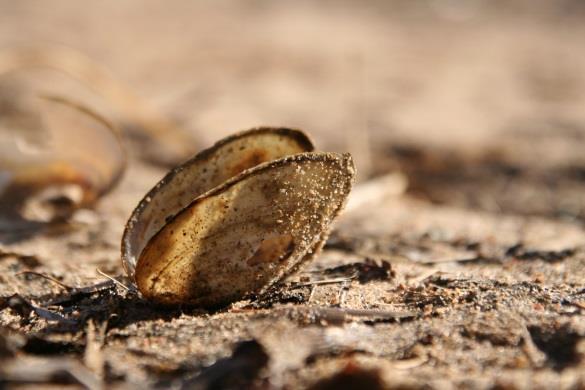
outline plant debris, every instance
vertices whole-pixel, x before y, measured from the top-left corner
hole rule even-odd
[[[7,297],[0,297],[0,310],[4,310],[5,308],[9,308],[14,312],[21,316],[24,319],[28,318],[31,313],[33,312],[40,317],[48,321],[55,321],[67,324],[76,324],[76,321],[68,319],[59,314],[34,305],[29,302],[21,296],[17,294]]]
[[[385,389],[386,387],[382,379],[379,371],[375,369],[366,369],[361,367],[355,363],[349,362],[342,370],[330,377],[321,380],[311,386],[310,390],[380,390]]]
[[[217,361],[212,365],[204,369],[195,378],[184,380],[180,387],[182,389],[228,389],[249,388],[260,372],[269,363],[269,356],[262,345],[257,340],[250,340],[239,342],[235,347],[231,356]]]
[[[339,274],[348,275],[355,275],[358,281],[363,284],[375,280],[388,280],[396,274],[392,272],[391,264],[385,260],[376,260],[371,258],[367,258],[362,262],[356,262],[342,265],[331,268],[325,269],[324,273],[328,275],[335,275]]]
[[[536,260],[538,259],[549,262],[556,262],[561,261],[566,258],[575,255],[575,249],[565,249],[558,251],[549,251],[527,250],[522,244],[518,244],[509,248],[506,252],[506,256],[519,260]]]
[[[4,365],[0,370],[0,385],[31,384],[37,385],[45,383],[74,384],[79,384],[89,389],[102,389],[102,383],[98,378],[80,363],[72,359],[64,358],[56,360],[34,360],[26,361],[16,360]]]

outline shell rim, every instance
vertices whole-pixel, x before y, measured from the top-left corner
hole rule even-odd
[[[55,103],[70,107],[90,117],[103,125],[117,141],[122,155],[122,161],[116,172],[106,187],[105,187],[98,192],[98,198],[112,191],[120,182],[128,165],[128,157],[121,130],[115,125],[97,112],[77,101],[58,95],[47,93],[39,93],[36,98],[44,100],[55,102]]]

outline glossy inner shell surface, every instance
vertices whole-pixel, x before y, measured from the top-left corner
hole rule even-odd
[[[282,128],[257,128],[239,133],[224,139],[208,149],[203,151],[190,160],[169,172],[142,200],[132,214],[127,224],[122,241],[122,258],[124,267],[129,276],[133,277],[139,256],[150,239],[164,226],[166,222],[190,204],[194,199],[247,169],[282,157],[314,150],[312,142],[305,134],[297,130]]]
[[[82,196],[79,206],[90,206],[97,198],[110,190],[119,180],[126,164],[126,155],[116,129],[95,113],[77,104],[58,97],[41,97],[25,95],[15,97],[14,101],[0,108],[0,198],[3,204],[17,204],[24,201],[26,197],[51,186],[76,185],[82,190]]]
[[[258,293],[280,279],[298,265],[325,236],[330,224],[342,207],[350,191],[354,175],[354,167],[350,156],[330,153],[304,153],[263,164],[245,172],[197,199],[171,220],[149,241],[139,259],[135,276],[138,287],[146,298],[165,304],[190,304],[207,307],[225,304],[251,293]]]

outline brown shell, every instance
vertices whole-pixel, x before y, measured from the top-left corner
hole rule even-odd
[[[314,248],[320,246],[325,239],[331,223],[342,208],[350,191],[355,171],[350,155],[314,152],[297,155],[266,163],[246,171],[196,199],[168,222],[148,243],[142,252],[137,264],[135,278],[139,289],[146,298],[164,304],[189,304],[208,307],[226,304],[252,293],[259,293],[282,278],[301,263]]]
[[[127,224],[122,241],[122,260],[127,273],[134,278],[140,291],[147,299],[164,304],[187,304],[208,307],[226,304],[252,293],[259,293],[296,268],[321,248],[328,234],[331,223],[343,206],[353,183],[354,167],[350,155],[313,152],[314,146],[305,134],[297,130],[278,128],[257,128],[228,137],[170,172],[147,194],[134,211]]]
[[[79,104],[60,97],[50,96],[26,96],[17,96],[0,114],[0,134],[3,140],[0,146],[0,177],[6,178],[0,185],[0,204],[7,205],[8,209],[0,208],[0,215],[7,216],[20,212],[19,208],[24,205],[37,194],[66,187],[77,187],[80,196],[73,200],[72,207],[88,207],[117,184],[126,166],[126,155],[117,129],[99,115]]]
[[[122,240],[122,258],[124,267],[129,276],[133,277],[137,259],[149,240],[166,224],[167,220],[179,212],[199,196],[249,168],[282,157],[315,150],[311,140],[301,131],[284,128],[261,127],[238,133],[223,139],[211,147],[201,152],[186,162],[172,170],[150,190],[137,206],[128,221]]]

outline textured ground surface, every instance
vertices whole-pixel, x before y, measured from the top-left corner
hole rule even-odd
[[[107,282],[95,269],[122,279],[119,246],[123,226],[136,203],[166,171],[151,160],[158,141],[138,139],[136,124],[115,104],[68,81],[47,83],[65,76],[42,75],[43,87],[75,95],[118,121],[129,130],[130,165],[121,184],[92,211],[79,212],[70,224],[51,227],[27,238],[7,231],[0,234],[1,378],[15,385],[30,382],[110,387],[227,386],[340,388],[340,383],[357,388],[585,388],[585,155],[585,50],[585,9],[579,1],[477,1],[462,6],[450,1],[286,2],[99,1],[94,3],[67,1],[0,1],[0,47],[41,42],[60,43],[85,52],[156,110],[186,128],[201,148],[236,130],[262,125],[285,125],[310,131],[320,149],[352,152],[358,165],[360,181],[392,171],[403,171],[410,181],[406,193],[363,205],[343,215],[322,256],[267,296],[240,302],[219,312],[155,308],[131,292]],[[67,290],[26,270],[43,273],[77,289]],[[313,282],[330,279],[343,281],[327,285]]]

